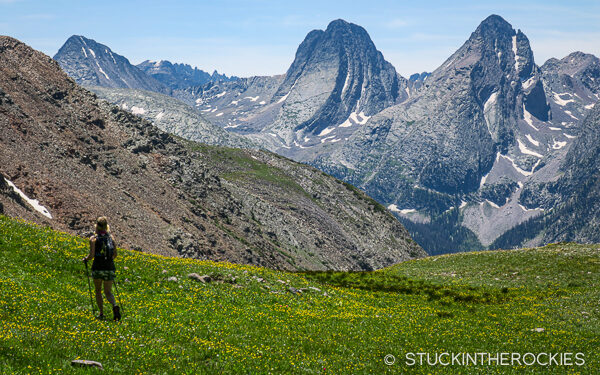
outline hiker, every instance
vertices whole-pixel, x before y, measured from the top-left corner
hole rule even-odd
[[[115,267],[114,260],[117,256],[117,251],[113,237],[110,231],[110,227],[107,222],[107,218],[103,216],[97,219],[95,229],[95,233],[90,239],[90,251],[88,256],[82,259],[87,264],[88,260],[93,259],[92,270],[92,275],[95,288],[95,296],[99,311],[98,319],[104,319],[103,307],[102,286],[106,297],[113,307],[113,316],[114,320],[120,320],[121,316],[119,306],[117,306],[115,298],[112,292],[112,285],[115,278]]]

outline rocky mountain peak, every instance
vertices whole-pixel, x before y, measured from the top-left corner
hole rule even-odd
[[[498,15],[491,15],[482,21],[474,33],[477,34],[490,36],[488,35],[493,34],[505,34],[514,35],[515,32],[511,24],[506,21],[505,19]]]
[[[306,37],[297,50],[294,61],[286,73],[286,77],[273,97],[272,102],[284,102],[284,113],[288,109],[294,116],[295,130],[302,130],[317,135],[323,132],[326,128],[344,123],[354,114],[353,118],[360,118],[359,122],[395,103],[404,92],[400,93],[403,78],[398,76],[392,65],[386,61],[381,53],[376,48],[365,29],[357,25],[339,19],[330,23],[325,31],[313,30]]]
[[[90,86],[98,86],[116,88],[132,88],[165,93],[169,91],[164,85],[131,64],[128,59],[114,52],[107,46],[80,35],[73,35],[67,40],[54,57],[65,72],[79,84]]]

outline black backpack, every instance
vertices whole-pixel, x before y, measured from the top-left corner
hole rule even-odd
[[[97,235],[96,240],[95,257],[104,257],[105,260],[111,260],[113,256],[115,247],[112,238],[108,233],[104,235]]]

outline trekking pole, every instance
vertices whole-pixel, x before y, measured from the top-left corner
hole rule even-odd
[[[117,286],[117,282],[116,277],[113,283],[114,284],[117,298],[117,301],[120,307],[120,310],[122,316],[124,312],[124,311],[122,303],[120,297],[120,293]]]
[[[88,282],[88,286],[89,292],[93,315],[95,315],[95,309],[92,297],[91,286],[89,275],[88,265],[87,264],[87,260],[84,262],[86,270],[86,275]]]

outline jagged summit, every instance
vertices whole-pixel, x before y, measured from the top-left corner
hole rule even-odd
[[[202,85],[210,82],[229,81],[237,79],[236,77],[229,77],[218,73],[216,69],[211,74],[188,64],[176,63],[172,63],[167,60],[153,61],[147,60],[137,65],[137,67],[163,84],[173,90],[179,90]]]
[[[502,30],[507,32],[514,31],[512,25],[508,22],[502,17],[494,14],[489,16],[481,22],[475,32],[476,33],[491,29]]]
[[[273,97],[272,102],[285,102],[283,110],[286,121],[290,122],[286,112],[295,113],[293,121],[295,131],[302,130],[314,135],[320,134],[329,127],[344,123],[353,113],[363,119],[395,103],[400,95],[401,80],[393,67],[376,48],[365,29],[357,25],[339,19],[331,22],[325,30],[312,30],[306,37],[297,50],[294,62],[287,71],[285,79]]]
[[[67,40],[54,57],[66,73],[75,80],[78,84],[90,86],[98,86],[116,88],[132,88],[165,93],[169,91],[166,86],[146,74],[130,63],[128,59],[114,52],[107,46],[80,35],[73,35]]]

